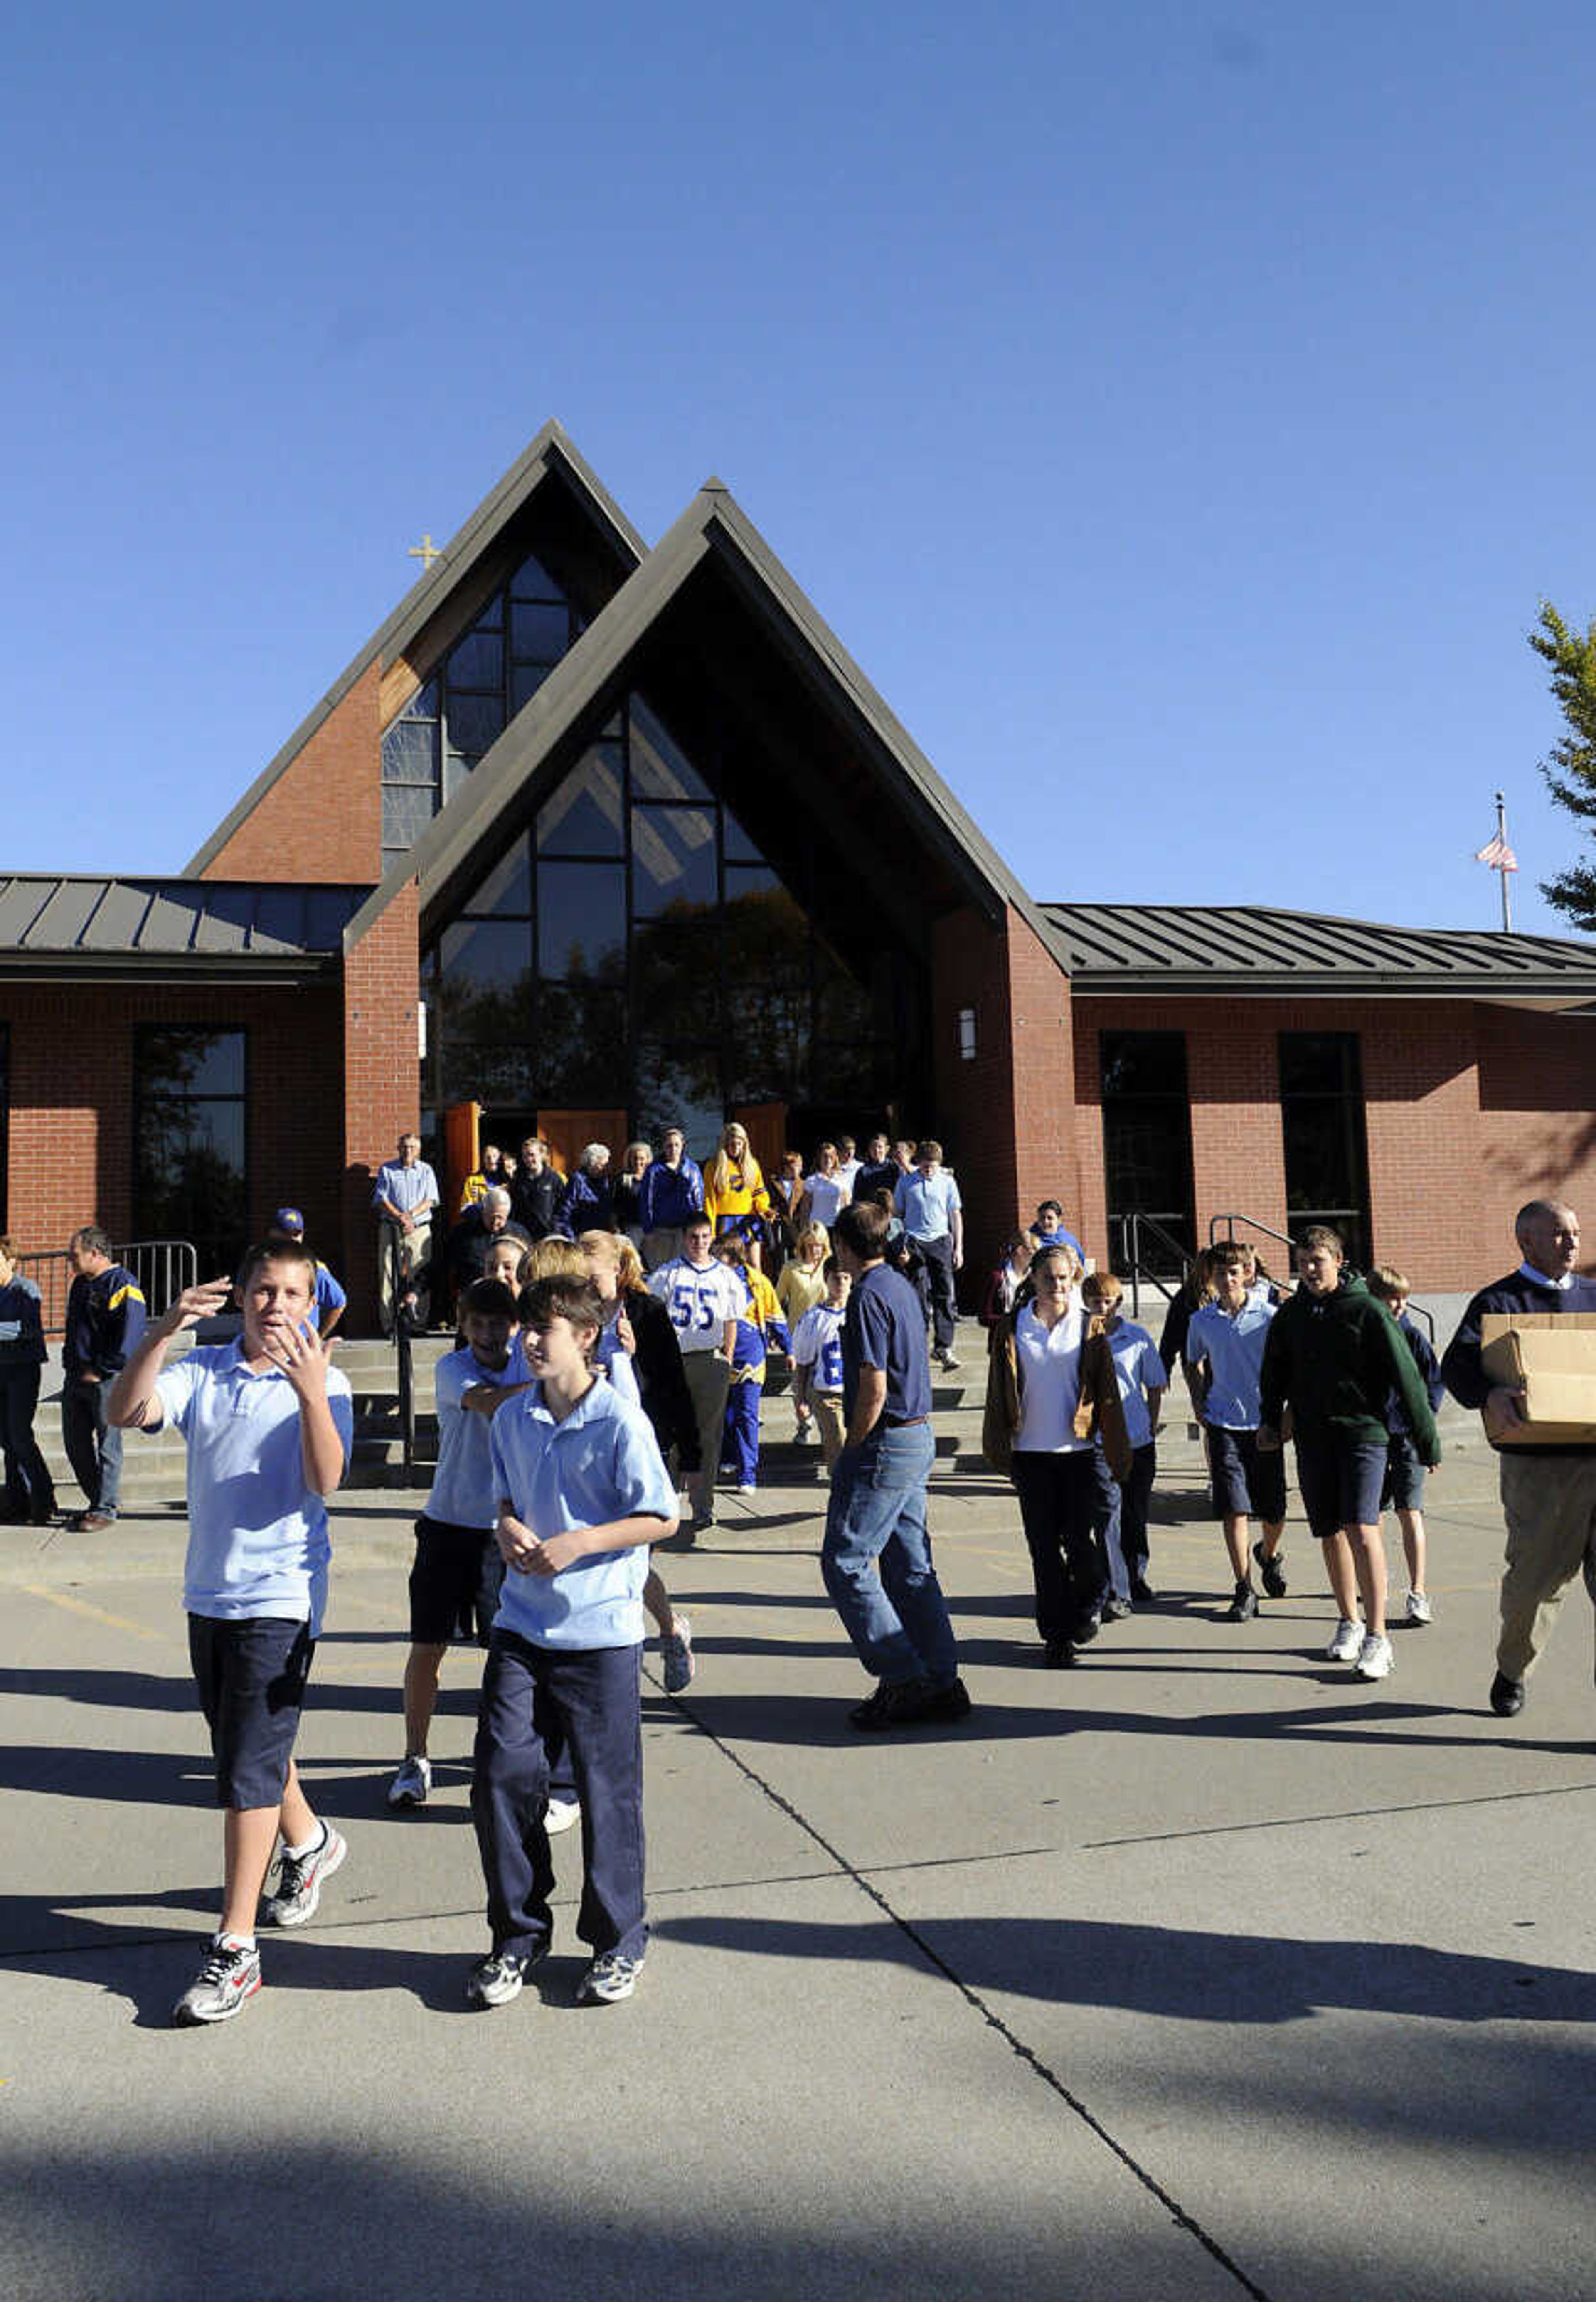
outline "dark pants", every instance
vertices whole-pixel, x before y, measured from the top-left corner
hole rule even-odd
[[[106,1382],[88,1382],[69,1375],[64,1380],[62,1396],[62,1438],[74,1474],[85,1496],[89,1509],[116,1516],[123,1446],[122,1431],[107,1424],[105,1405],[110,1384]]]
[[[42,1368],[37,1364],[0,1366],[0,1447],[4,1448],[5,1502],[8,1508],[18,1516],[46,1514],[54,1508],[54,1489],[50,1473],[34,1434],[33,1425]]]
[[[923,1307],[933,1323],[935,1349],[943,1353],[953,1347],[957,1315],[951,1235],[939,1239],[912,1242],[920,1263],[916,1280]]]
[[[1149,1560],[1147,1533],[1148,1509],[1156,1468],[1156,1442],[1153,1441],[1133,1450],[1130,1472],[1123,1488],[1114,1479],[1101,1451],[1097,1453],[1097,1499],[1095,1525],[1106,1553],[1115,1550],[1123,1564],[1126,1584],[1145,1579]],[[1108,1559],[1110,1575],[1118,1588],[1120,1580]]]
[[[584,1879],[575,1931],[596,1953],[614,1950],[631,1959],[642,1958],[645,1945],[639,1645],[582,1651],[538,1647],[501,1628],[492,1635],[480,1696],[471,1803],[488,1895],[488,1917],[494,1949],[523,1956],[547,1945],[551,1932],[554,1869],[544,1819],[549,1793],[549,1748],[567,1743],[581,1803]]]
[[[1096,1475],[1095,1449],[1085,1449],[1060,1454],[1015,1449],[1012,1470],[1034,1573],[1037,1631],[1048,1644],[1071,1642],[1102,1602],[1105,1581],[1101,1555],[1093,1527]]]

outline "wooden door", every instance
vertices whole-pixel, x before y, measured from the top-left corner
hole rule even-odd
[[[547,1110],[539,1113],[538,1130],[549,1145],[550,1162],[562,1176],[568,1176],[586,1145],[592,1142],[606,1143],[611,1151],[610,1174],[618,1173],[627,1139],[626,1110]]]
[[[730,1115],[745,1129],[752,1152],[768,1180],[780,1171],[782,1155],[788,1147],[786,1138],[789,1106],[784,1102],[774,1102],[762,1105],[735,1107]]]
[[[479,1137],[482,1106],[474,1101],[449,1106],[444,1112],[444,1210],[450,1222],[458,1216],[466,1180],[479,1169]]]

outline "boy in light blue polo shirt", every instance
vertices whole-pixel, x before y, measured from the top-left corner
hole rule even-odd
[[[1286,1508],[1284,1470],[1280,1451],[1259,1449],[1260,1374],[1266,1337],[1276,1309],[1256,1283],[1251,1251],[1231,1240],[1214,1250],[1210,1266],[1217,1299],[1199,1306],[1191,1316],[1184,1349],[1186,1376],[1205,1431],[1214,1516],[1221,1519],[1235,1584],[1226,1619],[1241,1623],[1256,1617],[1259,1601],[1252,1582],[1251,1561],[1258,1561],[1264,1595],[1279,1599],[1288,1592],[1281,1542]],[[1262,1541],[1247,1548],[1249,1512],[1263,1522]]]
[[[290,1755],[324,1602],[330,1550],[325,1499],[341,1482],[353,1439],[351,1388],[307,1322],[315,1290],[315,1258],[285,1238],[273,1238],[248,1252],[235,1291],[244,1317],[241,1337],[224,1346],[195,1348],[172,1367],[162,1367],[171,1338],[223,1309],[230,1289],[225,1279],[190,1288],[145,1333],[113,1386],[106,1410],[113,1425],[155,1431],[169,1420],[187,1441],[189,1534],[183,1577],[191,1659],[217,1765],[217,1802],[225,1809],[223,1921],[195,1980],[172,2010],[180,2027],[230,2020],[262,1986],[255,1924],[274,1848],[279,1882],[263,1913],[270,1924],[298,1928],[315,1915],[323,1881],[341,1865],[348,1849],[340,1835],[311,1811]]]
[[[472,1802],[488,1895],[491,1949],[470,1974],[467,1999],[483,2008],[506,2004],[521,1992],[525,1972],[550,1949],[554,1871],[546,1825],[550,1740],[569,1748],[580,1803],[585,1881],[575,1928],[594,1953],[577,1990],[582,2004],[610,2004],[631,1995],[645,1954],[640,1666],[649,1545],[676,1532],[676,1495],[645,1413],[594,1374],[590,1362],[602,1325],[602,1302],[587,1280],[557,1275],[534,1281],[523,1297],[523,1347],[533,1386],[502,1404],[492,1418],[491,1453],[498,1505],[497,1540],[508,1570],[492,1631],[479,1709]]]

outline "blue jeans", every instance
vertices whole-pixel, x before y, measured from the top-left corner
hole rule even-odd
[[[112,1382],[86,1382],[68,1374],[63,1382],[61,1401],[63,1440],[72,1471],[86,1498],[88,1508],[113,1518],[117,1514],[123,1447],[122,1431],[107,1424],[105,1403]]]
[[[895,1428],[879,1423],[861,1448],[842,1452],[833,1470],[822,1553],[825,1586],[867,1671],[889,1684],[924,1676],[937,1685],[950,1685],[958,1675],[956,1645],[945,1600],[934,1570],[927,1519],[926,1486],[936,1452],[929,1424]]]

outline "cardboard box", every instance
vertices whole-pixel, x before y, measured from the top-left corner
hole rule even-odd
[[[1482,1365],[1493,1383],[1524,1390],[1525,1425],[1498,1442],[1506,1445],[1596,1444],[1596,1314],[1491,1313],[1482,1319]]]

